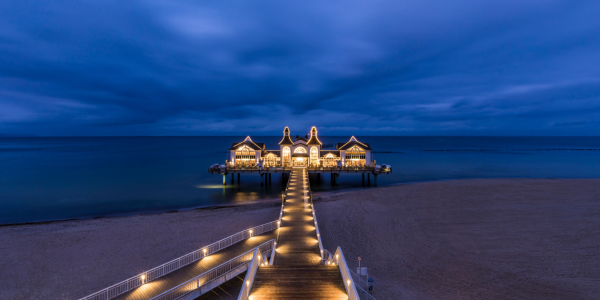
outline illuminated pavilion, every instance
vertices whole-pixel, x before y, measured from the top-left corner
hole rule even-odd
[[[243,141],[239,143],[234,143],[229,150],[230,152],[228,162],[229,166],[251,167],[255,166],[270,167],[334,167],[338,166],[345,167],[368,167],[373,165],[370,144],[358,141],[353,135],[348,142],[336,144],[336,150],[326,150],[322,149],[322,144],[317,135],[317,129],[313,126],[310,131],[310,136],[301,137],[297,135],[294,142],[291,137],[289,128],[285,127],[282,140],[279,143],[279,149],[275,150],[267,150],[264,143],[255,143],[249,136]]]

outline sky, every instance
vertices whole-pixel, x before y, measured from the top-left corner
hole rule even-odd
[[[284,126],[290,126],[293,133],[307,133],[314,124],[322,135],[600,135],[600,1],[480,0],[261,1],[196,1],[149,0],[139,1],[85,0],[57,1],[3,0],[0,12],[0,135],[78,136],[183,135],[281,135]]]

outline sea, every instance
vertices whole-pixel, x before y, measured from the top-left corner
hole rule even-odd
[[[231,177],[227,176],[227,185],[223,186],[221,175],[208,174],[209,166],[216,163],[224,163],[231,144],[244,140],[244,136],[215,137],[16,137],[0,138],[0,224],[9,224],[141,214],[206,207],[248,204],[280,197],[285,185],[281,175],[273,174],[271,185],[261,186],[259,174],[242,174],[240,182],[231,183]],[[378,187],[414,182],[471,178],[600,178],[600,137],[439,137],[357,136],[358,141],[369,143],[374,150],[374,158],[378,164],[392,165],[393,174],[378,176]],[[361,174],[341,174],[339,186],[331,186],[330,176],[311,177],[311,187],[315,193],[340,190],[377,188],[373,186],[362,186]],[[267,149],[277,149],[281,136],[256,136],[251,139],[267,144]],[[335,144],[348,141],[350,136],[330,137],[324,136],[319,139],[332,150]]]

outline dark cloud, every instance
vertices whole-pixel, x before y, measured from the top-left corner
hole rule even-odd
[[[294,3],[282,1],[139,1],[19,1],[7,0],[0,11],[0,134],[79,135],[173,135],[262,134],[279,134],[285,124],[302,130],[316,124],[324,134],[388,135],[392,134],[541,135],[600,135],[600,39],[600,3],[593,1],[505,1],[499,2],[472,0],[444,1],[308,1]]]

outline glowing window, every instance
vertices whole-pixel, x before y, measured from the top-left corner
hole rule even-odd
[[[243,147],[236,150],[236,160],[254,160],[255,158],[255,151],[246,146]]]
[[[347,151],[346,152],[346,159],[349,160],[364,160],[365,158],[365,152],[362,148],[355,146]]]
[[[311,150],[310,157],[312,161],[317,161],[318,159],[318,151],[317,147],[312,147]]]
[[[299,147],[295,149],[294,152],[295,153],[306,153],[306,149],[303,148],[303,147]]]
[[[284,147],[283,150],[283,159],[287,161],[289,161],[290,157],[290,148],[288,147]]]

